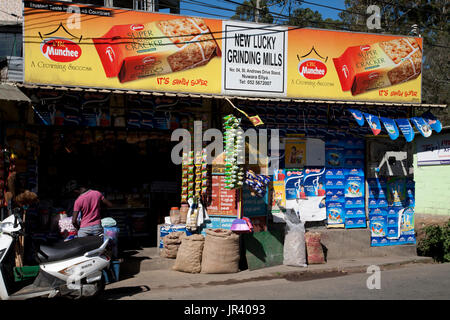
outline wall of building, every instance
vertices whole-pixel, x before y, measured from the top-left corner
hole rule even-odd
[[[450,216],[450,165],[442,165],[418,166],[418,155],[415,151],[414,158],[414,179],[416,183],[415,194],[416,205],[415,209],[416,213],[421,214],[439,215]],[[415,141],[416,151],[418,151],[417,144],[424,138],[420,136],[416,136]],[[450,137],[450,133],[444,133],[444,129],[440,134]],[[437,135],[434,131],[432,135]]]
[[[19,17],[22,17],[22,1],[20,0],[4,0],[0,1],[0,22],[17,22],[17,17],[15,17],[9,14],[5,13],[6,12],[13,14]],[[19,18],[19,22],[23,21]]]

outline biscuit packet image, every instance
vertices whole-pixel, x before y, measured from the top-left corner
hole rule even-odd
[[[412,38],[402,38],[393,40],[375,43],[370,45],[355,46],[347,48],[343,54],[338,58],[333,58],[333,60],[341,85],[343,91],[351,91],[352,95],[357,95],[370,90],[387,87],[411,80],[416,78],[421,74],[422,58],[422,51],[416,39]]]
[[[221,56],[220,49],[209,28],[201,18],[182,18],[141,24],[114,25],[103,37],[92,39],[103,66],[107,78],[116,77],[122,83],[156,75],[160,75],[195,68],[206,64],[215,56]]]

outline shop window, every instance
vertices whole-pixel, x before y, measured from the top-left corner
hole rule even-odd
[[[18,56],[21,57],[22,55],[22,35],[19,33],[0,33],[0,57]]]

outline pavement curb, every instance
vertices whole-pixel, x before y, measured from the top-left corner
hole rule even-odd
[[[346,259],[329,261],[325,264],[317,265],[310,265],[307,267],[294,267],[281,265],[255,270],[245,270],[237,273],[227,274],[194,274],[175,271],[170,268],[162,270],[143,270],[133,277],[138,277],[144,279],[148,279],[155,289],[195,288],[211,286],[240,284],[247,282],[263,281],[279,279],[285,279],[289,281],[304,281],[342,276],[358,273],[366,273],[369,266],[374,265],[379,266],[381,271],[399,268],[414,264],[425,264],[434,263],[433,259],[429,257],[409,256],[398,256],[394,257],[384,257],[353,259]],[[120,286],[121,280],[114,286]],[[124,279],[125,282],[130,279]]]

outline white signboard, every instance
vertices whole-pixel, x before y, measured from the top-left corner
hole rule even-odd
[[[269,26],[257,26],[253,24],[228,21],[223,21],[224,39],[223,38],[222,63],[223,70],[222,77],[222,93],[227,94],[236,94],[264,96],[286,96],[286,83],[287,31],[287,27]]]
[[[450,164],[450,134],[445,134],[441,135],[434,135],[428,138],[421,138],[416,140],[417,156],[417,162],[418,166],[435,165],[443,165]]]

